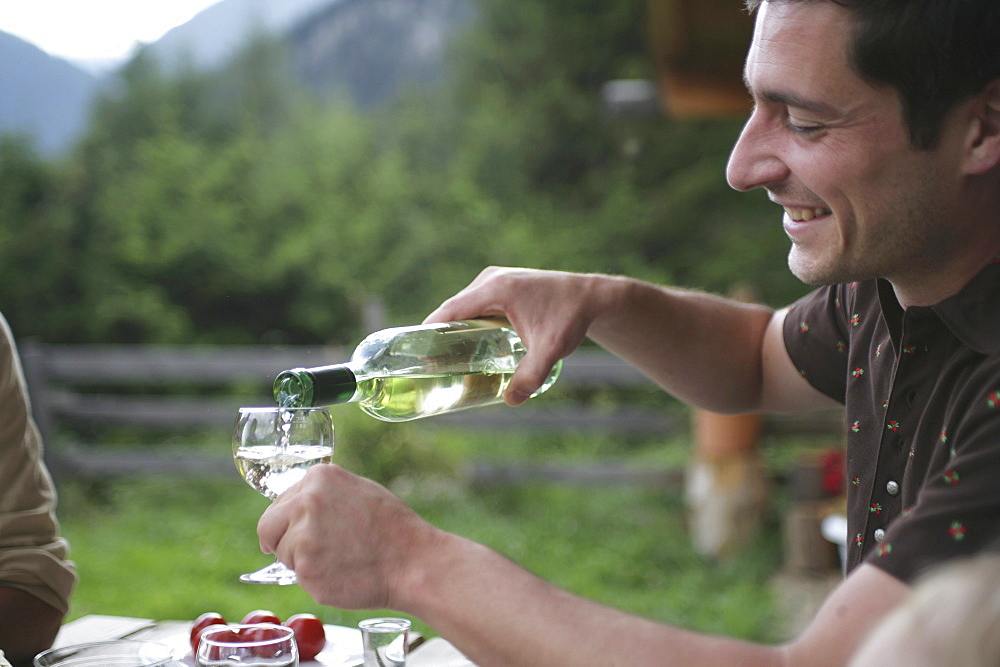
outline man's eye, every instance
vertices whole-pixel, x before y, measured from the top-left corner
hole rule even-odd
[[[818,132],[825,128],[821,125],[808,125],[798,124],[790,120],[786,122],[788,127],[794,133],[806,135]]]

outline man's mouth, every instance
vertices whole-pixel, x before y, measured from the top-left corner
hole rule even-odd
[[[822,216],[832,214],[831,210],[827,208],[802,208],[783,206],[784,210],[790,219],[797,222],[809,221]]]

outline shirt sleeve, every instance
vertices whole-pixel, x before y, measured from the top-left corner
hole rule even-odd
[[[59,526],[55,515],[56,492],[42,458],[42,444],[36,427],[31,417],[25,382],[11,333],[6,321],[0,315],[0,585],[23,590],[64,613],[68,610],[70,594],[76,582],[75,564],[67,560],[68,544],[59,534]]]
[[[786,349],[793,363],[805,379],[817,390],[841,403],[845,403],[849,336],[849,323],[844,313],[852,296],[850,289],[843,286],[830,286],[818,289],[798,300],[790,307],[785,319],[783,332]]]

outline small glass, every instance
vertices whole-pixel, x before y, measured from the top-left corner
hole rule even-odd
[[[408,619],[383,617],[363,620],[358,624],[362,634],[364,657],[364,667],[404,667],[406,663],[411,623]]]
[[[251,624],[249,625],[233,625],[207,631],[202,635],[195,660],[196,667],[293,667],[299,664],[297,646],[294,639],[294,633],[290,628],[274,624]]]
[[[334,431],[329,411],[323,408],[245,407],[240,408],[234,429],[232,443],[234,459],[239,473],[252,488],[273,501],[282,493],[301,479],[312,465],[331,462],[334,448]],[[295,572],[276,559],[272,564],[254,572],[241,575],[240,580],[247,583],[289,585],[297,582]]]
[[[109,640],[68,646],[50,649],[35,656],[33,661],[34,667],[157,667],[174,665],[172,648],[157,642],[134,640]]]

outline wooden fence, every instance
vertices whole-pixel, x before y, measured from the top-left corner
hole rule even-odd
[[[272,380],[281,369],[339,363],[349,358],[350,350],[332,347],[273,347],[81,345],[51,345],[29,340],[19,343],[36,421],[46,444],[46,461],[55,478],[101,478],[134,473],[232,474],[233,466],[229,448],[230,431],[238,408],[244,404],[270,405]],[[426,420],[437,427],[544,431],[575,430],[672,435],[688,428],[687,420],[675,411],[616,406],[599,410],[572,401],[539,399],[516,409],[497,406],[443,415]],[[650,381],[632,367],[602,350],[582,347],[565,361],[562,376],[552,392],[583,387],[652,388]],[[588,482],[597,476],[605,480],[641,482],[658,474],[619,466],[553,468],[528,464],[503,467],[471,466],[472,473],[479,481],[501,483],[537,477]],[[839,427],[836,416],[816,420],[768,420],[767,429],[828,434]],[[196,456],[175,441],[193,431],[218,433],[219,451]],[[157,434],[153,444],[108,447],[101,435],[113,429]]]

